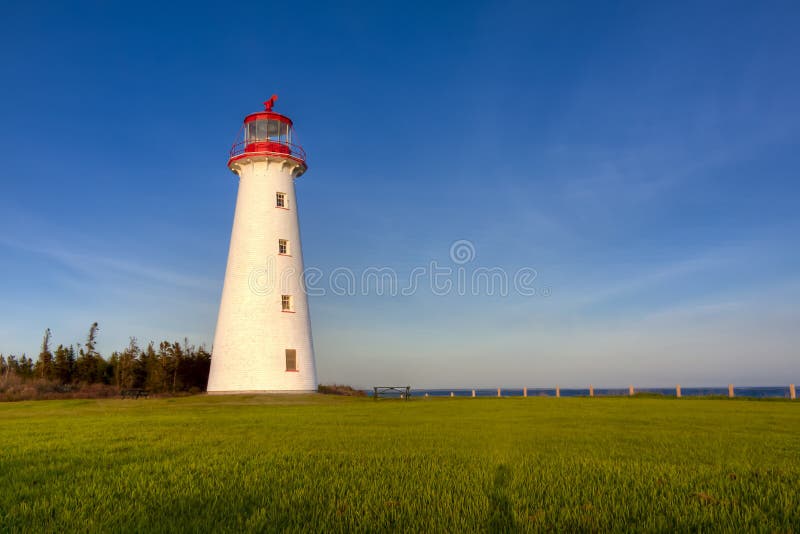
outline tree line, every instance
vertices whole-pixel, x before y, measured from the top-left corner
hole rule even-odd
[[[152,341],[142,349],[133,336],[125,350],[113,352],[106,360],[96,349],[99,327],[96,321],[91,325],[85,342],[76,346],[59,344],[53,351],[50,328],[45,330],[40,353],[35,361],[24,354],[20,357],[0,355],[0,377],[8,382],[9,377],[17,377],[22,380],[41,380],[56,383],[62,386],[76,386],[92,384],[104,384],[123,389],[145,389],[154,393],[199,392],[206,390],[211,355],[204,346],[194,347],[185,338],[183,343],[163,341],[156,346]]]

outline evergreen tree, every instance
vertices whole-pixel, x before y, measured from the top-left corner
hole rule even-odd
[[[51,332],[48,327],[45,332],[40,353],[35,368],[35,374],[37,377],[50,380],[54,377],[53,364],[53,355],[50,349]]]
[[[81,348],[79,351],[75,364],[75,371],[73,377],[73,381],[80,383],[90,383],[93,381],[94,369],[94,363],[91,356]]]
[[[182,389],[182,385],[179,381],[179,372],[183,366],[182,364],[185,358],[185,353],[184,348],[177,342],[173,342],[168,349],[169,359],[169,363],[171,378],[170,391],[174,392]]]
[[[137,377],[137,368],[140,363],[138,359],[140,351],[135,337],[131,337],[129,341],[129,346],[118,356],[118,360],[116,372],[116,385],[124,389],[128,389],[133,387]]]
[[[181,389],[188,391],[205,391],[207,386],[207,382],[210,365],[210,355],[203,346],[196,348],[185,342],[184,347],[185,357],[179,372],[180,378]]]
[[[103,359],[102,357],[97,360],[98,366],[98,376],[100,376],[103,383],[118,386],[117,378],[119,365],[119,352],[114,351],[108,360]]]
[[[170,388],[172,373],[172,365],[171,344],[165,340],[160,343],[157,359],[157,376],[159,379],[158,391],[168,391]]]
[[[142,351],[140,350],[133,369],[133,380],[132,387],[146,389],[148,377],[148,359],[149,357],[146,351]],[[150,344],[150,348],[152,348],[152,344]]]
[[[131,337],[128,346],[121,352],[115,351],[107,361],[97,351],[98,322],[91,325],[85,342],[77,345],[77,358],[75,345],[65,346],[60,343],[53,353],[50,347],[52,338],[50,329],[46,329],[38,359],[34,360],[26,356],[0,355],[0,379],[8,379],[12,374],[26,380],[32,378],[55,380],[64,385],[73,383],[99,383],[112,384],[122,389],[141,388],[157,393],[186,391],[197,392],[206,390],[211,356],[204,346],[197,348],[184,339],[183,343],[162,341],[157,350],[151,341],[144,350],[139,348],[136,338]]]
[[[90,328],[84,348],[80,349],[75,368],[75,379],[79,382],[93,383],[102,381],[103,373],[105,369],[105,362],[100,362],[102,359],[96,351],[96,338],[99,327],[96,321],[90,327]]]
[[[154,344],[152,341],[148,346],[143,356],[146,361],[147,377],[145,384],[147,389],[154,392],[160,392],[164,391],[166,372],[164,365],[164,360],[161,356],[161,352],[157,353],[154,348]],[[161,346],[165,345],[162,342]]]
[[[72,347],[66,348],[62,345],[59,345],[55,351],[54,360],[54,368],[53,370],[54,378],[62,384],[67,384],[72,381],[73,369],[75,361],[74,354],[74,350]]]
[[[6,361],[6,373],[9,375],[19,375],[19,364],[15,355],[9,355]]]
[[[70,373],[70,381],[73,382],[75,373],[77,359],[76,354],[75,347],[71,344],[68,351],[68,358]]]
[[[23,378],[32,378],[34,375],[34,363],[32,359],[23,354],[19,362],[19,366],[17,374]]]
[[[97,322],[94,322],[91,326],[87,337],[86,348],[87,352],[93,356],[97,354],[96,347],[96,341],[97,333],[99,330],[99,326]]]

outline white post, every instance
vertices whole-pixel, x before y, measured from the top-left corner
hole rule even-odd
[[[557,384],[556,389],[556,398],[560,398],[560,388]]]
[[[451,398],[454,397],[454,391],[453,393],[451,390],[450,395]]]
[[[472,391],[472,396],[473,398],[476,397],[476,391],[474,388]]]

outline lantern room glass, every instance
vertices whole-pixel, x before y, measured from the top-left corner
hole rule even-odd
[[[276,120],[268,119],[266,120],[257,120],[249,122],[246,130],[247,138],[247,142],[262,141],[268,141],[277,142],[283,144],[289,144],[291,141],[291,128],[289,124]]]

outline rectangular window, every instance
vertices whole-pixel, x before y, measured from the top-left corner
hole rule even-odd
[[[285,208],[287,207],[286,196],[286,194],[281,192],[277,192],[276,195],[276,207]]]
[[[289,295],[282,295],[282,311],[293,311],[292,308],[292,297]]]
[[[286,371],[297,371],[296,349],[285,349],[286,365]]]
[[[289,245],[288,240],[283,239],[279,239],[278,242],[278,250],[279,254],[284,255],[288,255],[289,253]]]

